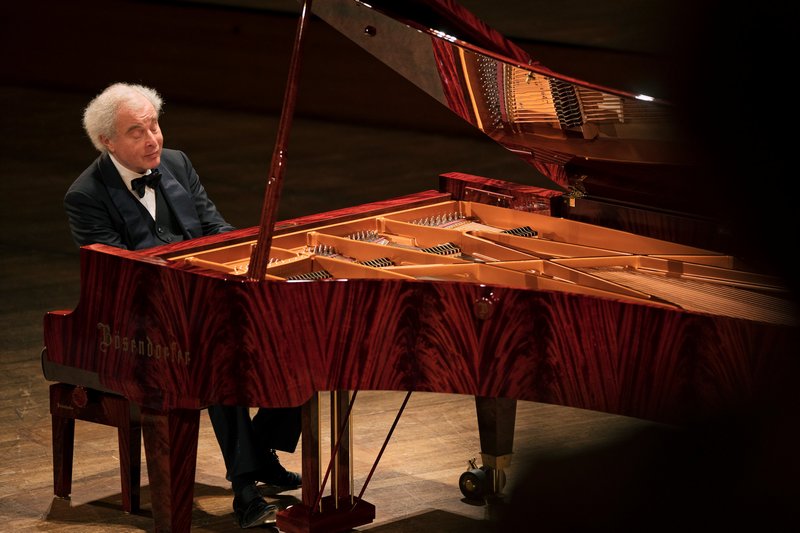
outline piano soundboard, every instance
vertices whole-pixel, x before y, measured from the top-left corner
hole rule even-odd
[[[274,236],[266,281],[305,281],[367,278],[465,282],[527,289],[559,291],[641,303],[787,325],[796,325],[794,309],[786,289],[776,277],[734,268],[735,258],[721,253],[570,220],[479,203],[452,200],[398,211]],[[171,260],[238,276],[246,275],[254,240],[167,257]]]

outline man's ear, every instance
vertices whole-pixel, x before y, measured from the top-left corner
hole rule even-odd
[[[112,147],[112,143],[110,139],[104,135],[99,135],[99,139],[100,141],[106,148],[109,152],[113,152]]]

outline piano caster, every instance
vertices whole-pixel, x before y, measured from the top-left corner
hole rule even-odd
[[[499,495],[506,482],[505,472],[501,469],[500,470],[485,466],[477,467],[474,457],[469,462],[470,469],[461,474],[459,481],[459,487],[462,493],[467,500],[476,501],[482,501]]]

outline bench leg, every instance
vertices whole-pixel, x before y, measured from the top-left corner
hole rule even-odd
[[[59,497],[68,498],[70,494],[73,469],[75,419],[117,427],[120,465],[122,506],[125,512],[134,513],[140,511],[141,452],[142,434],[140,413],[138,407],[121,396],[62,383],[56,383],[50,386],[50,409],[52,420],[52,431],[54,494]]]
[[[71,487],[73,460],[73,454],[74,432],[75,423],[74,419],[53,415],[52,418],[52,441],[53,463],[54,487],[54,494],[59,497],[64,498],[69,498],[71,491]]]

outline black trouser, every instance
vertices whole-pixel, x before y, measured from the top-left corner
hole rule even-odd
[[[257,413],[251,420],[249,407],[212,405],[207,410],[224,459],[227,471],[226,477],[230,480],[241,475],[257,472],[274,460],[270,450],[277,450],[294,453],[301,433],[301,407],[281,408],[259,408]]]

